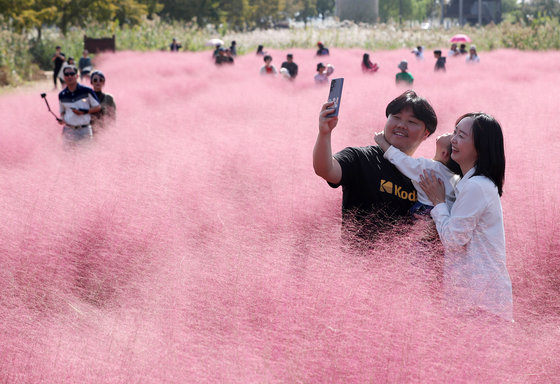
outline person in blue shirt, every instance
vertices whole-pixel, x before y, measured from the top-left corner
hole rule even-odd
[[[65,79],[66,87],[59,94],[59,109],[61,117],[59,124],[64,125],[63,132],[63,137],[69,141],[77,141],[91,138],[93,134],[91,124],[91,114],[99,112],[101,108],[99,101],[93,89],[79,84],[77,76],[78,72],[77,67],[70,65],[63,69],[63,75]]]
[[[178,52],[182,47],[182,45],[178,42],[177,41],[175,37],[174,39],[173,37],[172,42],[170,45],[170,51],[174,52]]]
[[[322,42],[319,42],[317,43],[318,49],[316,53],[317,56],[327,56],[329,55],[329,51],[328,48],[325,47]]]

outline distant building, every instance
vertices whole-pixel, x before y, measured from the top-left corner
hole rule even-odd
[[[494,1],[482,1],[481,14],[481,20],[483,25],[491,23],[497,24],[501,22],[502,18],[501,4],[501,0],[496,0]],[[478,23],[479,19],[479,0],[462,0],[463,6],[463,17],[464,23],[472,24],[473,25]],[[445,11],[445,17],[459,19],[460,15],[459,8],[460,4],[460,0],[451,0]]]
[[[379,0],[335,0],[335,15],[341,20],[350,20],[356,22],[377,23],[379,16]]]

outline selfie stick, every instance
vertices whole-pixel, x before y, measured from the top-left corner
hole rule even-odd
[[[47,106],[48,110],[56,119],[56,120],[60,122],[61,120],[60,118],[53,113],[50,107],[47,99],[46,98],[46,93],[41,93],[41,97],[44,99]]]

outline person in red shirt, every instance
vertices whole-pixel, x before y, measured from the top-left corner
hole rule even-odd
[[[261,67],[260,72],[261,75],[277,75],[278,72],[274,65],[270,64],[272,63],[272,57],[269,55],[265,55],[264,58],[265,65]]]

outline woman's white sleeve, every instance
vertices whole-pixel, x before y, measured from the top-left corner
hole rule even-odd
[[[445,248],[461,247],[467,244],[471,239],[475,229],[482,215],[486,209],[488,202],[483,189],[479,184],[467,182],[460,191],[450,213],[446,204],[442,203],[434,207],[431,212],[431,215],[434,220],[440,238]]]

